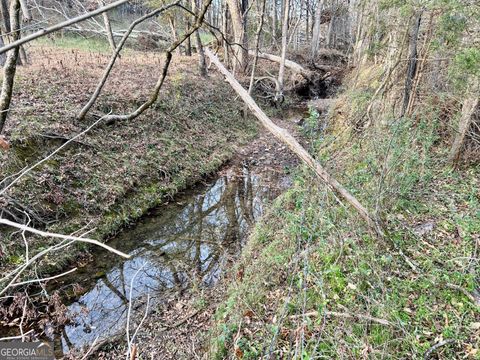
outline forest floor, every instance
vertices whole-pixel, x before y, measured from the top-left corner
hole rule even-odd
[[[350,76],[327,116],[311,116],[304,126],[311,153],[368,208],[381,216],[385,234],[383,239],[370,232],[361,219],[334,196],[328,187],[317,181],[306,168],[298,168],[292,188],[278,198],[255,230],[240,259],[230,273],[225,298],[215,312],[216,329],[210,329],[209,359],[303,358],[396,359],[478,359],[480,355],[480,299],[479,274],[480,220],[480,166],[476,162],[464,163],[454,170],[445,162],[450,146],[443,121],[450,108],[439,107],[435,97],[425,99],[414,118],[388,123],[388,117],[379,110],[372,111],[374,124],[362,132],[357,127],[370,103],[369,95],[375,91],[376,71],[362,69]],[[379,101],[372,108],[389,107]]]
[[[40,167],[33,170],[10,190],[0,201],[3,213],[23,222],[26,212],[32,221],[31,225],[51,231],[70,234],[95,229],[88,236],[105,240],[175,194],[215,171],[233,155],[239,147],[255,137],[258,128],[251,118],[241,116],[242,107],[234,100],[234,95],[219,75],[211,74],[206,80],[198,77],[196,57],[175,57],[166,83],[155,106],[133,121],[97,126]],[[108,51],[95,43],[78,46],[78,42],[66,38],[58,44],[45,41],[30,48],[30,65],[19,67],[13,99],[5,135],[11,146],[9,150],[0,152],[0,173],[3,178],[9,177],[44,157],[73,136],[87,128],[93,120],[77,120],[76,115],[91,94],[110,57]],[[100,98],[92,111],[96,113],[124,113],[133,110],[149,97],[157,79],[163,55],[157,52],[146,53],[128,50],[118,61]],[[24,250],[21,240],[6,229],[0,231],[0,269],[4,270],[24,262]],[[62,268],[73,258],[74,251],[47,257],[39,266],[40,274]],[[32,252],[49,245],[48,240],[35,238],[29,244]]]

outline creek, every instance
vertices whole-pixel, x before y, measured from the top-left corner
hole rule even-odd
[[[267,204],[290,185],[289,177],[278,172],[264,172],[250,169],[244,161],[243,165],[233,165],[223,171],[216,177],[176,197],[174,201],[157,209],[143,219],[132,228],[125,230],[108,244],[132,256],[127,260],[105,251],[96,251],[92,261],[81,267],[73,274],[56,283],[54,289],[66,293],[76,293],[65,303],[70,320],[69,324],[50,328],[58,357],[74,349],[86,348],[95,341],[99,342],[121,335],[126,325],[130,302],[133,310],[149,300],[150,310],[163,300],[167,292],[184,290],[194,282],[203,286],[213,286],[240,253],[247,240],[250,229],[262,215]]]

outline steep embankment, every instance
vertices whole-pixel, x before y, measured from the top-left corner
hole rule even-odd
[[[450,138],[445,135],[453,108],[435,95],[425,99],[412,118],[396,118],[387,110],[399,93],[392,90],[380,100],[372,96],[382,81],[378,67],[365,65],[351,74],[344,93],[338,98],[326,118],[313,113],[304,125],[313,145],[310,150],[360,201],[384,220],[385,238],[380,238],[369,232],[364,223],[306,170],[299,170],[293,188],[280,197],[254,233],[237,266],[231,271],[228,297],[216,312],[217,326],[212,335],[209,358],[234,358],[255,359],[265,355],[271,358],[361,358],[476,358],[480,344],[480,296],[477,287],[480,222],[480,166],[474,165],[454,170],[445,162],[450,146]]]
[[[97,126],[43,165],[33,171],[1,198],[3,213],[22,221],[25,211],[36,226],[63,233],[81,232],[95,228],[89,237],[104,238],[115,233],[122,227],[128,225],[173,194],[214,171],[232,155],[237,146],[252,138],[256,132],[255,123],[239,115],[240,106],[232,100],[234,96],[223,84],[222,79],[213,73],[205,80],[197,75],[195,58],[175,57],[166,83],[155,106],[133,121]],[[42,44],[31,49],[31,65],[20,67],[6,135],[11,144],[10,151],[0,153],[0,172],[2,179],[41,159],[74,135],[82,131],[92,123],[92,119],[80,121],[74,117],[92,92],[110,56],[107,52],[93,52],[77,48],[70,48],[68,41],[63,49]],[[157,78],[162,60],[161,53],[142,53],[129,50],[118,62],[93,112],[120,113],[131,111],[148,98]],[[19,239],[3,228],[0,234],[0,265],[7,266],[23,262],[24,250]],[[42,265],[60,267],[65,257],[56,255],[43,261]],[[30,251],[49,245],[43,238],[30,242]]]

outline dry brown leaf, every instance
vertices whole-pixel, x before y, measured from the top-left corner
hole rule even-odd
[[[235,355],[237,359],[242,359],[243,357],[243,351],[238,347],[236,347],[235,350]]]
[[[10,144],[8,142],[5,138],[5,137],[0,135],[0,148],[4,150],[8,150],[10,148]]]

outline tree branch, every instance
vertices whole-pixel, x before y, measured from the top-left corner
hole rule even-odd
[[[26,36],[19,40],[13,42],[1,48],[0,49],[0,54],[24,44],[38,38],[59,30],[67,26],[69,26],[88,19],[112,9],[117,7],[123,4],[128,2],[128,0],[120,0],[103,7],[101,7],[95,10],[66,21],[60,23],[34,33],[30,35]]]

